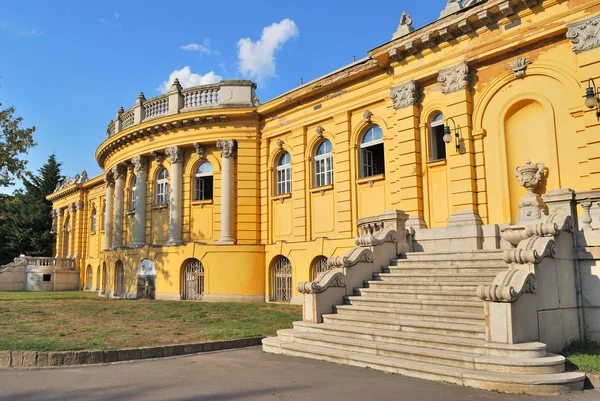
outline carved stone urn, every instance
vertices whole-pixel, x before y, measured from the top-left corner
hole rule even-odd
[[[520,211],[517,220],[517,224],[521,224],[533,222],[538,220],[542,217],[545,206],[540,196],[534,192],[540,184],[544,174],[545,174],[545,164],[540,162],[532,164],[530,160],[527,160],[525,165],[517,167],[514,170],[515,175],[518,179],[520,184],[527,189],[528,193],[521,199],[519,205]]]

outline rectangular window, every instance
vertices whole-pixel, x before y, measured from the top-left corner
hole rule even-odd
[[[159,205],[164,205],[168,204],[168,183],[157,183],[156,200],[156,204]]]
[[[43,274],[43,280],[44,282],[48,282],[51,281],[51,276],[53,275],[49,274]]]
[[[333,183],[333,170],[332,157],[329,156],[324,158],[315,160],[315,187],[330,185]]]
[[[213,176],[205,176],[201,177],[195,177],[195,187],[194,200],[198,201],[201,200],[213,200]]]
[[[131,190],[131,211],[135,211],[136,207],[136,190],[135,188]]]
[[[362,178],[363,178],[385,174],[384,144],[380,143],[361,149],[361,158],[362,170],[361,168]]]
[[[361,160],[362,158],[362,177],[369,177],[375,175],[373,171],[373,152],[367,149],[362,149],[361,151],[362,155]]]
[[[277,183],[276,188],[276,195],[280,195],[284,194],[291,193],[291,167],[285,167],[277,169],[276,178]]]
[[[433,161],[446,159],[446,145],[443,140],[444,132],[444,125],[439,125],[431,128],[432,132],[431,142],[432,140],[431,149],[431,156],[430,161]]]

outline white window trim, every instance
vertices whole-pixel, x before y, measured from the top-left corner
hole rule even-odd
[[[291,159],[289,163],[282,165],[278,165],[276,168],[275,180],[276,184],[276,194],[277,196],[286,194],[291,193],[292,187],[292,182]],[[286,155],[281,155],[279,160]],[[284,176],[281,181],[280,176]]]
[[[314,161],[314,170],[315,172],[314,177],[315,187],[327,186],[333,184],[333,156],[331,152],[321,155],[315,156]],[[328,158],[330,161],[330,169],[327,169],[327,162]],[[320,170],[319,166],[322,162],[323,169]],[[320,183],[319,177],[323,177]]]
[[[440,112],[433,115],[433,116],[429,125],[429,130],[430,156],[429,161],[432,162],[440,160],[445,160],[438,157],[438,151],[436,146],[436,142],[434,135],[434,129],[440,126],[444,125],[443,113]],[[443,117],[437,121],[432,120],[439,115]]]
[[[214,173],[212,169],[212,164],[210,163],[211,167],[211,171],[203,173],[202,172],[198,172],[201,166],[208,162],[204,162],[197,167],[194,182],[194,201],[206,200],[204,194],[205,190],[204,185],[204,180],[201,179],[204,177],[214,177]],[[201,183],[202,188],[199,191],[199,184]],[[214,186],[214,180],[213,183]]]
[[[92,211],[91,217],[91,232],[96,232],[97,226],[97,215],[95,207]]]
[[[383,138],[360,144],[360,159],[361,165],[360,174],[361,172],[360,178],[366,178],[374,176],[373,171],[373,159],[371,155],[371,159],[370,164],[366,164],[365,158],[366,152],[373,153],[366,148],[381,144],[384,144]],[[372,174],[365,174],[365,168],[369,170]],[[361,143],[363,137],[368,133],[368,129],[361,138]]]
[[[156,206],[164,205],[168,205],[169,201],[169,177],[167,172],[167,178],[157,179],[156,182]],[[160,175],[162,171],[157,174]]]
[[[137,184],[137,177],[134,177],[132,183],[130,194],[131,197],[130,202],[131,211],[135,211],[136,207]]]

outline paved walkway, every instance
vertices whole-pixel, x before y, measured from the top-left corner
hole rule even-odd
[[[501,394],[384,373],[372,370],[345,366],[305,359],[262,353],[259,347],[163,359],[82,367],[26,370],[8,369],[0,370],[0,401],[114,400],[175,401],[235,400],[338,401],[401,400],[450,401],[484,400],[515,401],[600,401],[600,392],[576,393],[552,397]]]

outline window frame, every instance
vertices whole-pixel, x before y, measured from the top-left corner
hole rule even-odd
[[[321,141],[316,148],[314,155],[314,163],[313,161],[314,172],[313,176],[315,188],[331,185],[333,184],[333,148],[331,142],[327,138],[326,140]],[[326,149],[326,153],[319,154],[320,148],[328,143],[329,145],[329,150]]]
[[[286,150],[277,158],[277,162],[275,172],[275,195],[278,196],[287,194],[291,194],[292,190],[292,172],[291,155]],[[286,164],[282,164],[287,155],[289,159]]]
[[[360,141],[359,146],[360,152],[359,157],[360,171],[359,178],[367,178],[385,174],[385,168],[383,166],[383,173],[375,172],[375,165],[373,157],[373,151],[367,149],[379,145],[383,145],[383,164],[385,167],[385,147],[383,137],[384,135],[383,130],[379,125],[373,124],[368,127],[360,136]],[[381,138],[369,140],[368,142],[365,142],[366,135],[375,130],[376,127],[381,131]]]
[[[136,196],[137,198],[137,176],[133,175],[131,180],[130,187],[130,211],[134,212],[136,209],[137,204],[136,206],[137,201]]]
[[[429,135],[429,158],[428,162],[434,162],[439,161],[446,160],[447,156],[445,146],[446,145],[444,142],[443,149],[444,157],[439,157],[439,152],[437,136],[438,135],[437,130],[440,126],[442,131],[442,135],[443,137],[444,118],[444,114],[440,111],[438,111],[433,113],[429,121],[428,127]]]
[[[155,205],[158,206],[168,205],[170,200],[169,197],[169,173],[167,169],[163,167],[162,169],[157,172],[155,183]],[[163,172],[167,173],[165,178],[160,178]]]
[[[213,200],[214,194],[214,169],[212,163],[208,161],[202,161],[195,170],[194,177],[193,197],[193,201],[204,201]],[[208,177],[212,178],[211,184],[213,187],[211,191],[212,196],[209,198],[207,198],[205,192],[206,192],[205,183]],[[202,167],[207,165],[210,167],[210,171],[202,172],[200,171]]]
[[[97,230],[97,217],[96,208],[94,207],[92,207],[91,218],[91,224],[90,232],[95,233]]]

